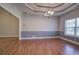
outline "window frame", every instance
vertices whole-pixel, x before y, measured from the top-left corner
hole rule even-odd
[[[75,34],[75,27],[65,27],[65,32],[64,30],[65,34],[65,35],[74,36]],[[66,31],[67,28],[73,28],[74,30],[74,34],[73,35],[71,34],[67,34]]]
[[[66,20],[64,21],[64,35],[68,36],[75,37],[75,27],[66,27],[65,21],[68,21]],[[74,28],[74,35],[66,34],[65,32],[66,32],[66,29],[65,28]],[[68,19],[68,20],[72,20],[72,19]],[[74,18],[73,18],[74,19]]]
[[[79,38],[79,35],[78,37],[76,33],[77,29],[78,27],[79,29],[79,26],[77,26],[77,18],[79,18],[78,16],[75,20],[76,20],[75,24],[76,24],[75,28],[76,26],[75,31],[75,36]]]
[[[77,34],[76,32],[76,35],[78,38],[79,36]],[[76,26],[76,30],[77,32],[77,28],[78,28],[79,28],[79,27],[77,27]]]
[[[79,18],[79,17],[75,18],[71,18],[75,20],[75,24],[74,31],[74,35],[66,34],[66,29],[65,28],[67,28],[69,28],[67,27],[66,26],[65,22],[66,20],[64,22],[64,31],[64,35],[68,36],[75,37],[79,38],[79,36],[75,33],[77,33],[76,30],[77,32],[77,28],[79,28],[79,26],[77,26],[77,18]],[[70,28],[74,28],[73,27],[69,27]],[[67,19],[70,20],[72,19]]]

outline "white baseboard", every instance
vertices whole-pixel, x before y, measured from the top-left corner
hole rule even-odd
[[[8,35],[6,36],[0,36],[1,37],[20,37],[16,35]]]
[[[30,37],[26,38],[28,37],[24,38],[19,37],[19,41],[20,40],[24,40],[33,39],[42,39],[55,38],[59,38],[66,41],[70,42],[74,44],[79,45],[79,43],[65,38],[63,37],[57,36],[53,36],[55,37]],[[0,36],[1,37],[17,37],[19,36]]]
[[[31,37],[27,38],[20,38],[20,40],[24,40],[33,39],[42,39],[53,38],[59,38],[66,41],[70,42],[74,44],[79,45],[79,43],[71,40],[67,39],[63,37],[57,36],[53,36],[55,37],[35,37],[29,38]]]
[[[53,38],[58,38],[58,36],[53,36],[55,37],[33,37],[29,38],[31,37],[27,38],[20,38],[20,40],[24,40],[27,39],[25,40],[30,39],[42,39]]]
[[[60,39],[70,42],[74,44],[79,45],[79,43],[68,39],[61,37],[59,37]]]
[[[12,37],[16,37],[20,38],[17,36],[8,36],[4,37],[5,36],[1,37],[0,38],[5,38]]]

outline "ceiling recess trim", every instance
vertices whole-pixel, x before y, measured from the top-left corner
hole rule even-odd
[[[72,8],[72,7],[74,8],[73,6],[75,6],[76,7],[78,4],[77,3],[62,3],[62,4],[52,7],[51,6],[49,7],[49,6],[41,6],[36,3],[32,3],[32,4],[36,5],[36,7],[41,8],[42,7],[43,8],[44,7],[44,8],[51,8],[52,9],[52,8],[58,8],[64,5],[65,4],[67,5],[67,7],[65,7],[57,11],[52,11],[55,12],[55,15],[56,13],[60,13]],[[30,6],[31,5],[31,3],[25,3],[26,6],[27,6],[32,12],[40,14],[41,13],[41,14],[44,14],[46,11],[43,10],[40,10],[40,9],[35,9],[32,6]],[[51,11],[51,10],[48,10],[48,11]],[[68,5],[67,4],[68,4]],[[75,5],[76,5],[76,6]]]
[[[47,8],[56,8],[64,5],[64,3],[58,5],[51,7],[53,6],[45,6],[39,5],[36,3],[34,4],[38,7]]]

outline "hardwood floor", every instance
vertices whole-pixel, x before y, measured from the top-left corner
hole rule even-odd
[[[39,39],[25,40],[20,40],[17,38],[0,38],[0,54],[3,55],[79,55],[79,46],[69,43],[60,39]]]

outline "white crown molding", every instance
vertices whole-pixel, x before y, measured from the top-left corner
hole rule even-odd
[[[73,8],[74,10],[76,6],[77,7],[79,4],[74,4],[76,3],[72,4],[74,3],[65,3],[64,5],[56,8],[51,9],[53,8],[49,9],[50,11],[54,11],[55,12],[54,16],[55,15],[59,16],[72,10]],[[40,8],[42,7],[38,8],[40,7],[34,7],[36,6],[32,3],[31,5],[31,3],[29,4],[26,3],[25,5],[34,13],[39,14],[44,14],[47,9],[48,8]]]

